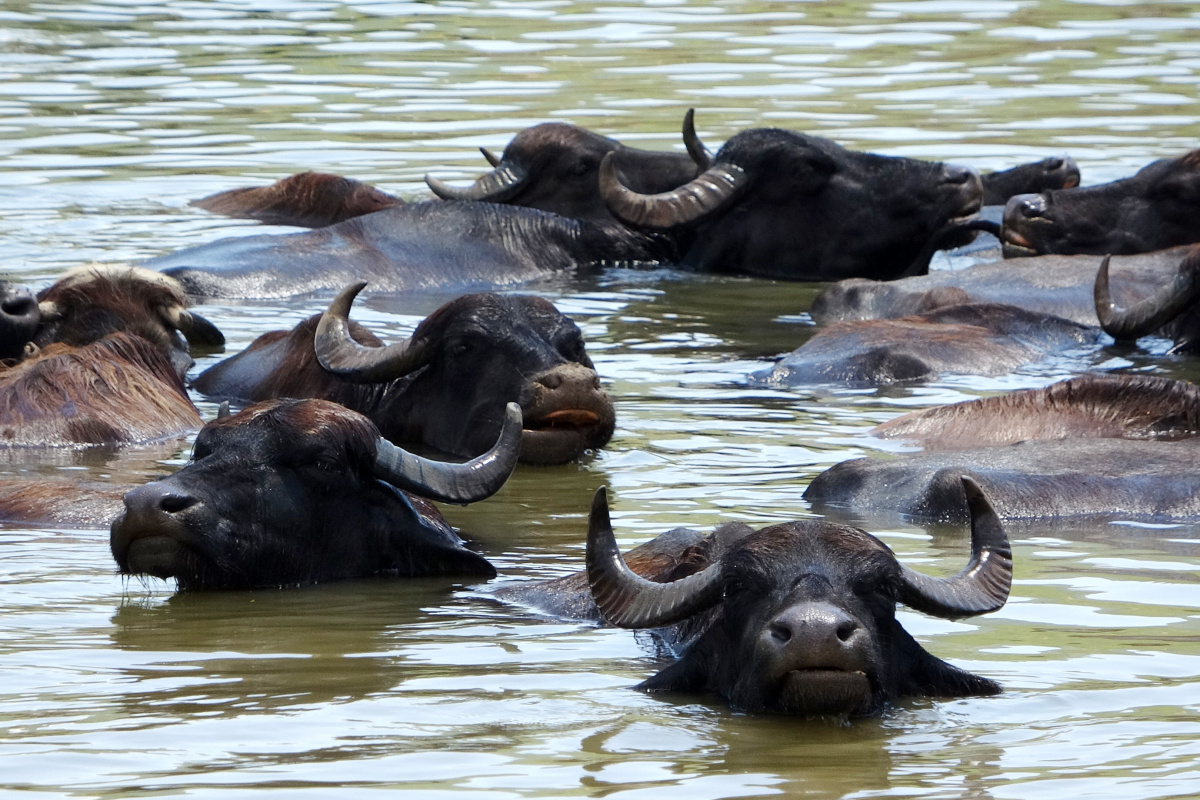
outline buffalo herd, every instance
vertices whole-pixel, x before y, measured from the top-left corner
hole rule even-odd
[[[949,620],[996,611],[1008,600],[1014,565],[1004,525],[1073,518],[1155,521],[1200,520],[1200,388],[1154,375],[1096,371],[1107,349],[1133,350],[1144,336],[1167,341],[1171,358],[1200,351],[1200,150],[1151,164],[1127,179],[1081,188],[1079,167],[1065,155],[982,176],[966,166],[857,152],[816,136],[771,127],[738,132],[714,153],[700,139],[688,111],[679,152],[641,150],[573,125],[549,122],[518,133],[501,155],[482,150],[491,168],[467,187],[427,176],[432,198],[407,201],[347,176],[302,172],[265,187],[236,188],[193,202],[211,213],[306,229],[222,239],[140,263],[78,267],[40,291],[0,282],[0,449],[128,447],[195,436],[190,463],[170,476],[135,487],[33,479],[0,481],[0,520],[110,528],[110,549],[121,574],[173,579],[180,590],[281,587],[370,576],[496,576],[496,570],[441,515],[433,501],[467,504],[499,491],[517,465],[563,465],[610,443],[617,415],[576,324],[542,297],[496,291],[609,265],[654,265],[778,280],[827,282],[807,310],[817,329],[800,347],[747,376],[749,385],[773,388],[907,385],[947,375],[1001,376],[1050,358],[1081,375],[1055,384],[916,412],[879,424],[869,435],[915,451],[845,461],[816,476],[803,495],[817,511],[882,512],[970,526],[971,560],[958,575],[937,579],[903,564],[881,540],[858,528],[819,518],[753,528],[729,522],[709,534],[678,528],[621,555],[602,488],[592,502],[583,570],[552,581],[502,584],[495,597],[552,615],[653,632],[676,660],[639,686],[649,692],[713,692],[741,711],[842,717],[874,714],[899,698],[991,695],[1001,686],[929,654],[897,621],[896,604]],[[189,305],[205,298],[246,300],[337,292],[324,313],[270,334],[188,380],[193,354],[220,352],[225,337]],[[458,294],[396,342],[351,319],[353,301],[367,286],[372,294],[432,290]],[[930,269],[938,250],[977,260],[966,269]],[[188,390],[223,405],[206,425]]]

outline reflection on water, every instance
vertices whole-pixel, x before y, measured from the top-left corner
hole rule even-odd
[[[120,579],[107,552],[107,531],[0,531],[0,751],[6,788],[91,795],[304,793],[341,797],[387,789],[494,797],[587,795],[723,797],[805,793],[815,797],[1163,797],[1195,794],[1198,753],[1200,527],[1113,524],[1089,529],[1013,527],[1017,585],[1005,610],[953,623],[902,611],[903,624],[935,654],[1007,685],[1000,698],[908,702],[878,719],[845,724],[738,715],[711,696],[647,697],[628,688],[662,666],[651,642],[634,634],[548,619],[494,601],[490,588],[435,581],[362,581],[298,591],[173,596],[168,585]],[[422,175],[468,179],[487,167],[476,147],[502,148],[516,130],[542,120],[572,120],[643,147],[681,149],[679,122],[689,106],[710,148],[742,128],[772,124],[831,136],[850,146],[998,168],[1066,151],[1094,184],[1194,146],[1200,129],[1200,16],[1189,2],[970,2],[774,3],[732,0],[387,2],[286,0],[13,2],[0,7],[0,232],[8,275],[39,285],[80,261],[140,259],[224,236],[258,234],[262,226],[216,218],[186,206],[192,198],[309,169],[346,173],[411,198],[426,196]],[[1078,362],[1053,362],[994,379],[951,377],[932,385],[872,391],[751,389],[744,376],[813,334],[806,312],[817,287],[662,271],[613,270],[533,286],[578,320],[620,415],[612,446],[575,466],[521,470],[494,500],[446,513],[501,570],[500,583],[561,575],[580,568],[588,499],[599,484],[613,487],[613,523],[625,548],[676,525],[757,524],[814,515],[799,496],[811,478],[834,462],[893,446],[864,437],[869,427],[902,411],[1055,380]],[[188,441],[146,448],[0,456],[0,473],[129,485],[171,472],[187,457]],[[968,556],[961,529],[919,530],[892,516],[850,519],[879,533],[906,562],[941,575],[958,569]],[[291,325],[324,306],[323,297],[203,306],[237,351],[262,332]],[[447,295],[366,295],[354,315],[390,341],[404,336]],[[1104,366],[1200,379],[1195,359],[1167,358],[1114,346],[1088,357]]]

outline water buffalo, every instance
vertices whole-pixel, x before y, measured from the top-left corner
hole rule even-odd
[[[7,361],[21,358],[24,354],[26,344],[32,341],[40,320],[40,315],[36,299],[29,287],[0,280],[0,360]]]
[[[107,527],[120,511],[126,487],[89,481],[50,479],[0,478],[0,522],[34,526],[51,526],[55,528],[72,528],[93,529]]]
[[[450,202],[433,201],[395,206],[310,231],[229,238],[190,248],[144,262],[144,267],[161,270],[179,281],[191,296],[241,298],[287,297],[337,289],[355,280],[369,280],[377,290],[395,292],[447,287],[486,287],[509,286],[556,276],[571,269],[607,261],[654,262],[671,259],[675,251],[669,239],[638,233],[619,225],[572,219],[541,211],[482,202]]]
[[[116,445],[151,441],[195,431],[202,422],[187,393],[177,368],[160,348],[145,338],[119,331],[81,348],[55,342],[14,366],[0,371],[0,447],[70,446],[92,444]]]
[[[229,217],[259,220],[267,224],[315,228],[322,227],[404,203],[401,199],[354,179],[328,173],[306,172],[294,175],[265,187],[239,188],[222,192],[191,202],[192,206]]]
[[[968,567],[952,578],[932,578],[901,564],[883,542],[859,529],[820,520],[784,523],[754,531],[741,524],[724,525],[708,538],[680,529],[632,551],[629,568],[619,552],[609,518],[605,490],[597,492],[590,514],[587,548],[587,581],[595,607],[606,622],[625,628],[654,628],[670,644],[683,647],[677,662],[637,686],[644,691],[714,691],[741,711],[813,715],[862,715],[878,713],[886,703],[907,696],[948,697],[997,694],[1001,688],[993,681],[965,672],[930,655],[901,626],[894,616],[897,602],[944,619],[984,614],[1004,606],[1012,576],[1011,550],[1006,535],[984,495],[972,481],[963,478],[961,490],[970,498],[972,555]],[[529,599],[558,598],[555,610],[565,607],[561,599],[576,594],[581,578],[570,576],[535,588]]]
[[[695,178],[700,169],[688,153],[649,151],[625,146],[615,140],[573,125],[562,123],[545,123],[521,131],[508,145],[492,172],[481,177],[470,187],[454,188],[430,176],[425,179],[433,192],[445,200],[478,200],[529,207],[573,218],[605,222],[616,222],[599,194],[599,167],[606,155],[622,183],[640,192],[653,193],[671,190]],[[684,137],[694,136],[693,115],[689,110],[684,123]]]
[[[1200,216],[1200,150],[1195,150],[1181,157],[1155,161],[1128,178],[1100,185],[1011,197],[1006,206],[1001,234],[1006,258],[1050,253],[1067,254],[1129,254],[1149,251],[1200,241],[1200,229],[1195,222]]]
[[[1118,341],[1130,341],[1155,333],[1168,335],[1176,341],[1171,352],[1185,354],[1200,354],[1200,256],[1200,246],[1192,248],[1181,262],[1175,278],[1152,295],[1126,309],[1118,308],[1111,298],[1109,267],[1111,258],[1105,257],[1098,272],[1094,290],[1096,313],[1104,330]]]
[[[148,341],[169,357],[181,378],[193,362],[188,351],[189,344],[210,350],[224,346],[224,336],[210,321],[188,310],[188,301],[181,284],[157,272],[121,264],[109,265],[91,265],[75,268],[38,294],[38,325],[30,341],[39,349],[56,342],[80,348],[117,331],[125,331]]]
[[[369,416],[388,440],[400,443],[422,443],[448,453],[471,457],[484,451],[494,441],[506,402],[519,402],[524,416],[520,460],[536,464],[560,464],[607,443],[614,430],[614,410],[589,359],[579,328],[544,298],[483,293],[461,297],[433,312],[406,341],[385,348],[371,333],[347,320],[351,304],[365,284],[360,282],[345,289],[322,318],[311,318],[288,333],[280,331],[261,336],[246,351],[205,371],[192,384],[197,390],[214,397],[259,400],[275,397],[323,397]]]
[[[987,303],[954,304],[923,314],[896,319],[840,321],[823,328],[798,349],[784,357],[771,368],[751,374],[750,382],[757,385],[788,386],[819,384],[844,384],[852,386],[872,386],[931,380],[945,373],[999,375],[1038,359],[1087,346],[1097,345],[1102,336],[1099,328],[1086,326],[1056,316],[1027,311],[1010,305]]]
[[[983,202],[984,206],[1004,205],[1011,197],[1021,194],[1033,194],[1058,189],[1078,187],[1080,180],[1080,172],[1076,163],[1068,157],[1049,157],[1036,162],[1021,165],[1005,170],[981,175],[984,191]]]
[[[700,270],[796,280],[834,280],[855,276],[889,279],[927,269],[930,242],[960,228],[960,223],[979,212],[983,195],[980,177],[969,168],[849,151],[826,139],[779,129],[755,129],[739,133],[727,141],[701,176],[671,191],[647,196],[621,184],[613,156],[607,156],[600,173],[601,194],[616,217],[640,229],[667,232],[680,243],[683,264]]]
[[[838,282],[822,290],[814,299],[809,312],[818,325],[842,320],[892,318],[928,312],[947,305],[963,303],[1004,303],[1044,314],[1051,314],[1088,325],[1099,325],[1093,288],[1100,260],[1092,256],[1048,255],[983,264],[960,270],[941,270],[893,281],[876,281],[854,278]],[[1127,306],[1152,295],[1171,282],[1189,248],[1179,247],[1144,254],[1112,257],[1113,287],[1118,304]]]
[[[520,432],[520,410],[510,405],[499,439],[488,453],[466,464],[446,464],[419,458],[387,442],[369,420],[341,406],[321,400],[277,400],[255,405],[206,425],[197,438],[191,462],[175,475],[136,488],[124,495],[124,512],[111,524],[110,547],[121,572],[176,579],[180,589],[241,588],[305,584],[381,574],[494,576],[494,568],[482,557],[470,551],[424,497],[459,503],[481,500],[499,490],[516,464]]]
[[[924,450],[948,450],[1014,443],[1029,440],[1050,440],[1070,438],[1117,438],[1165,440],[1200,436],[1200,388],[1187,382],[1146,375],[1091,374],[1058,382],[1046,388],[1015,391],[1007,394],[912,412],[876,426],[872,433],[877,437],[919,444]]]
[[[955,482],[958,473],[971,475],[984,487],[1002,518],[1043,520],[1098,516],[1155,521],[1200,518],[1200,460],[1200,390],[1191,384],[1149,376],[1088,375],[1036,390],[1030,390],[912,413],[878,426],[874,432],[878,437],[922,444],[930,452],[889,459],[862,458],[844,462],[817,476],[804,496],[815,503],[864,510],[889,510],[924,518],[960,521],[965,515],[965,501]]]

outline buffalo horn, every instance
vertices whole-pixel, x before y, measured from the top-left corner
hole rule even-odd
[[[189,345],[207,347],[223,347],[225,343],[225,338],[219,329],[210,321],[179,306],[160,307],[160,315],[167,323],[184,335]]]
[[[1200,294],[1200,283],[1196,280],[1200,269],[1200,255],[1194,251],[1180,265],[1179,270],[1171,283],[1149,297],[1124,310],[1117,309],[1111,299],[1109,280],[1109,268],[1110,256],[1106,256],[1100,266],[1094,286],[1094,294],[1096,314],[1104,330],[1117,341],[1131,341],[1151,333],[1169,322],[1189,307]]]
[[[610,153],[605,155],[600,167],[599,178],[601,195],[609,208],[617,217],[632,224],[652,228],[665,229],[691,222],[718,209],[732,198],[744,183],[746,176],[744,170],[733,164],[714,165],[688,183],[669,192],[650,195],[643,195],[627,188],[618,179]]]
[[[516,403],[508,403],[505,410],[505,418],[497,441],[489,451],[469,461],[462,463],[438,462],[412,454],[382,438],[377,440],[375,471],[377,477],[398,488],[425,497],[446,502],[464,504],[485,499],[500,489],[516,466],[521,447],[522,415],[520,408]]]
[[[410,373],[424,364],[427,348],[424,342],[412,339],[384,347],[366,347],[354,341],[349,332],[349,312],[355,297],[367,285],[364,281],[347,286],[334,300],[319,321],[314,338],[314,348],[317,359],[322,368],[349,381],[359,383],[374,383],[388,381]]]
[[[499,165],[491,172],[482,176],[470,187],[453,187],[427,174],[425,181],[433,193],[443,200],[457,200],[503,202],[518,191],[527,177],[526,171],[512,164]]]
[[[964,570],[951,578],[933,578],[901,565],[903,585],[900,601],[912,608],[934,616],[951,619],[987,613],[1001,608],[1007,600],[1012,582],[1012,559],[1010,543],[996,513],[978,485],[973,479],[963,476],[962,481],[971,517],[971,559]]]
[[[593,599],[604,620],[621,628],[650,628],[664,626],[680,621],[713,605],[722,596],[721,566],[717,562],[700,572],[668,584],[650,581],[634,573],[626,564],[619,551],[611,525],[606,490],[602,487],[595,494],[590,512],[586,554],[587,575]]]
[[[694,125],[695,108],[687,110],[684,118],[682,128],[682,136],[687,152],[700,169],[705,170],[712,166],[713,157],[711,153],[699,138]]]
[[[493,168],[499,167],[503,159],[487,147],[479,147],[481,153]]]
[[[230,402],[227,400],[221,402],[218,408],[217,417],[215,417],[219,420],[227,418],[231,416]]]

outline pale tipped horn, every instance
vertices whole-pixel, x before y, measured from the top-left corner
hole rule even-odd
[[[685,115],[682,127],[682,136],[687,152],[700,169],[706,170],[712,165],[713,155],[700,139],[694,125],[695,108],[689,108]]]
[[[1011,586],[1013,569],[1011,547],[1006,534],[995,511],[977,483],[964,475],[961,479],[971,517],[971,558],[966,568],[951,578],[935,578],[901,565],[903,586],[900,601],[912,608],[934,616],[951,619],[987,613],[1001,608],[1007,600]]]
[[[513,164],[504,164],[497,166],[492,172],[482,176],[470,187],[453,187],[434,177],[427,175],[425,181],[433,193],[443,200],[456,200],[502,202],[516,193],[522,186],[527,176],[527,171]]]
[[[520,408],[516,403],[507,403],[504,420],[498,439],[491,449],[482,455],[464,463],[439,462],[415,455],[382,438],[377,441],[375,475],[395,487],[431,499],[460,504],[475,502],[491,496],[502,487],[516,466],[521,447],[522,415]]]
[[[314,348],[317,360],[322,368],[348,381],[359,383],[375,383],[389,381],[407,374],[424,365],[428,349],[425,342],[411,339],[384,347],[366,347],[353,340],[349,331],[349,312],[354,299],[365,286],[366,281],[347,285],[334,300],[319,320],[314,337]]]
[[[731,200],[747,182],[746,171],[733,164],[714,165],[688,183],[668,192],[650,195],[639,194],[621,184],[612,160],[613,153],[605,155],[600,167],[599,182],[601,195],[609,208],[618,218],[635,225],[651,228],[666,229],[691,222],[717,210]]]
[[[1151,333],[1169,322],[1189,308],[1200,295],[1200,250],[1193,249],[1183,260],[1173,280],[1153,295],[1126,309],[1118,309],[1111,299],[1109,277],[1110,256],[1105,256],[1098,271],[1094,287],[1095,310],[1102,328],[1117,341],[1131,341]]]
[[[595,494],[590,512],[586,557],[587,573],[593,599],[603,619],[616,626],[626,628],[650,628],[668,625],[682,620],[714,605],[722,596],[721,566],[718,562],[695,574],[667,584],[650,581],[634,573],[626,564],[619,551],[611,525],[606,490],[602,487]]]
[[[488,148],[481,146],[479,149],[481,153],[493,168],[499,167],[502,162],[502,157],[498,155]]]
[[[181,306],[160,307],[161,318],[183,335],[190,345],[215,348],[225,346],[225,338],[221,331],[211,322],[202,316],[189,311]]]

